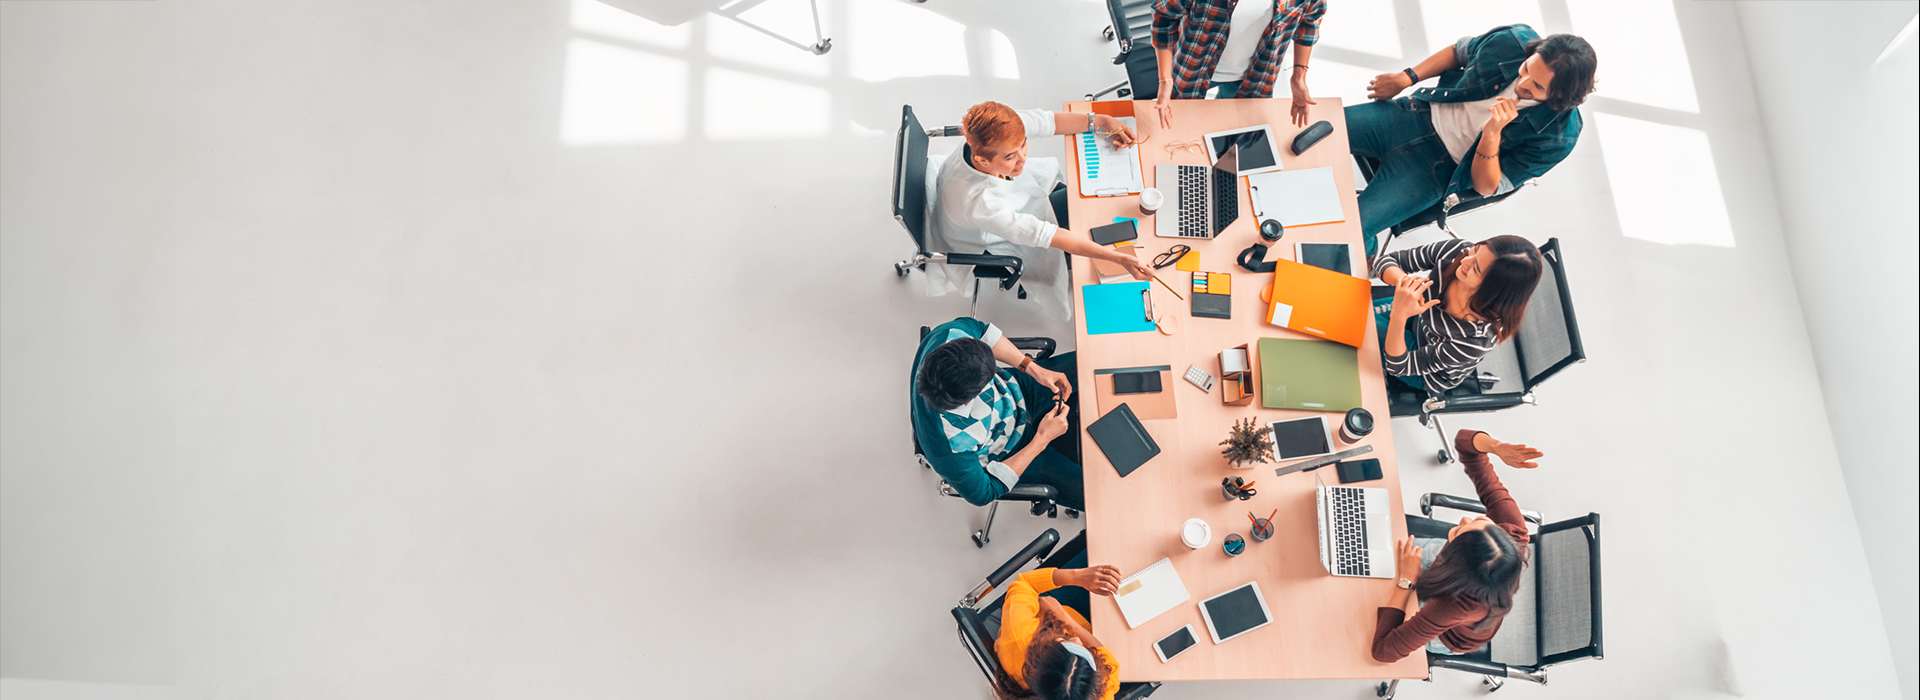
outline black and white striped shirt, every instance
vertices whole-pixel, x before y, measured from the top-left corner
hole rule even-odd
[[[1403,355],[1385,355],[1383,338],[1383,367],[1387,373],[1400,376],[1420,376],[1429,390],[1437,393],[1457,386],[1471,376],[1481,359],[1497,345],[1497,335],[1491,323],[1461,319],[1445,312],[1445,283],[1438,271],[1449,265],[1472,246],[1472,242],[1454,239],[1379,255],[1370,271],[1371,276],[1378,277],[1389,267],[1399,267],[1405,272],[1436,271],[1431,276],[1435,282],[1426,291],[1426,298],[1443,300],[1418,316],[1421,322],[1416,345]]]

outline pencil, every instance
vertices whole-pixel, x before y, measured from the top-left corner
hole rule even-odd
[[[1252,488],[1256,482],[1252,481],[1249,481],[1244,484],[1240,486],[1240,490],[1246,490]]]
[[[1268,520],[1270,521],[1276,514],[1277,516],[1277,507],[1269,517]]]
[[[1184,297],[1179,294],[1171,285],[1167,283],[1156,274],[1154,274],[1153,278],[1160,283],[1176,296],[1176,298],[1184,301]]]

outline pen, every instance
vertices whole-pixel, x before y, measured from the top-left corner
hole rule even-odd
[[[1252,481],[1249,481],[1238,487],[1242,490],[1246,490],[1252,488],[1256,482]]]
[[[1153,278],[1164,286],[1179,299],[1184,301],[1184,298],[1172,286],[1167,283],[1156,274],[1154,274]]]

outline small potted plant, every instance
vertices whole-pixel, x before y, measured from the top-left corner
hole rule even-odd
[[[1271,438],[1272,427],[1260,425],[1252,418],[1247,418],[1235,423],[1230,430],[1229,436],[1219,444],[1227,447],[1221,452],[1234,468],[1249,468],[1254,464],[1268,462],[1273,446]]]

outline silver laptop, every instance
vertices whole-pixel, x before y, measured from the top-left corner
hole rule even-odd
[[[1326,485],[1316,472],[1316,500],[1318,512],[1321,563],[1331,575],[1390,579],[1396,577],[1391,510],[1386,489]]]
[[[1169,199],[1155,218],[1155,235],[1161,237],[1211,239],[1236,220],[1239,214],[1237,160],[1237,145],[1230,147],[1211,167],[1165,163],[1155,165],[1155,184]]]

